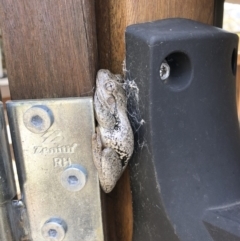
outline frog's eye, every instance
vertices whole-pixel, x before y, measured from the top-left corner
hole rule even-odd
[[[111,81],[110,81],[105,84],[105,88],[107,91],[112,92],[114,90],[115,84]]]

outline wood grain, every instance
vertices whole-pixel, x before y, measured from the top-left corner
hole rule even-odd
[[[6,57],[8,74],[12,99],[28,99],[56,97],[83,96],[92,95],[97,67],[96,29],[95,24],[94,0],[60,0],[56,1],[44,0],[17,1],[11,0],[0,0],[0,6],[1,22],[3,33],[3,39]]]
[[[124,33],[127,25],[160,19],[174,17],[179,17],[192,19],[209,24],[213,24],[214,0],[203,0],[201,1],[195,0],[121,0],[96,0],[96,12],[98,44],[99,66],[101,68],[106,68],[115,73],[122,73],[122,65],[125,54],[125,48]],[[131,241],[132,239],[133,216],[132,211],[132,203],[128,172],[128,170],[121,178],[113,192],[106,197],[108,211],[108,217],[109,236],[111,241]]]

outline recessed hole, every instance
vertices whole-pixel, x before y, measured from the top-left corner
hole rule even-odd
[[[36,115],[37,116],[33,116],[31,119],[31,121],[32,125],[38,128],[40,128],[42,126],[43,122],[43,120],[40,116]]]
[[[51,229],[48,231],[49,237],[57,237],[57,231],[55,229]]]
[[[77,177],[75,176],[69,176],[68,179],[68,183],[71,185],[77,185],[79,181]]]
[[[179,91],[183,90],[188,87],[191,81],[192,74],[192,70],[191,63],[189,58],[185,53],[181,52],[173,52],[165,58],[165,60],[169,66],[170,68],[169,74],[168,78],[160,80],[168,87],[168,88],[174,91]]]
[[[235,77],[236,73],[237,59],[237,52],[235,48],[234,49],[232,53],[231,63],[232,71],[232,72]]]

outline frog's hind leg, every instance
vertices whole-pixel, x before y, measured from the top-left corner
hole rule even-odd
[[[101,175],[99,172],[99,177],[100,183],[104,191],[104,192],[108,193],[112,191],[112,190],[115,186],[122,173],[122,166],[121,161],[118,154],[112,149],[110,148],[105,148],[102,152],[102,163],[101,161],[102,166],[102,170]]]
[[[100,183],[103,190],[107,193],[111,192],[119,178],[120,178],[122,171],[122,166],[121,161],[118,154],[112,149],[111,148],[107,148],[103,149],[101,138],[99,129],[97,127],[95,135],[93,133],[92,140],[93,160],[98,172]]]

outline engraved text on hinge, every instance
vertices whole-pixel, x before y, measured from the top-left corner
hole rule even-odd
[[[48,154],[65,153],[69,153],[67,154],[75,153],[75,150],[78,145],[77,143],[73,143],[72,145],[66,145],[53,147],[47,148],[49,147],[36,146],[32,147],[34,148],[34,154]]]

